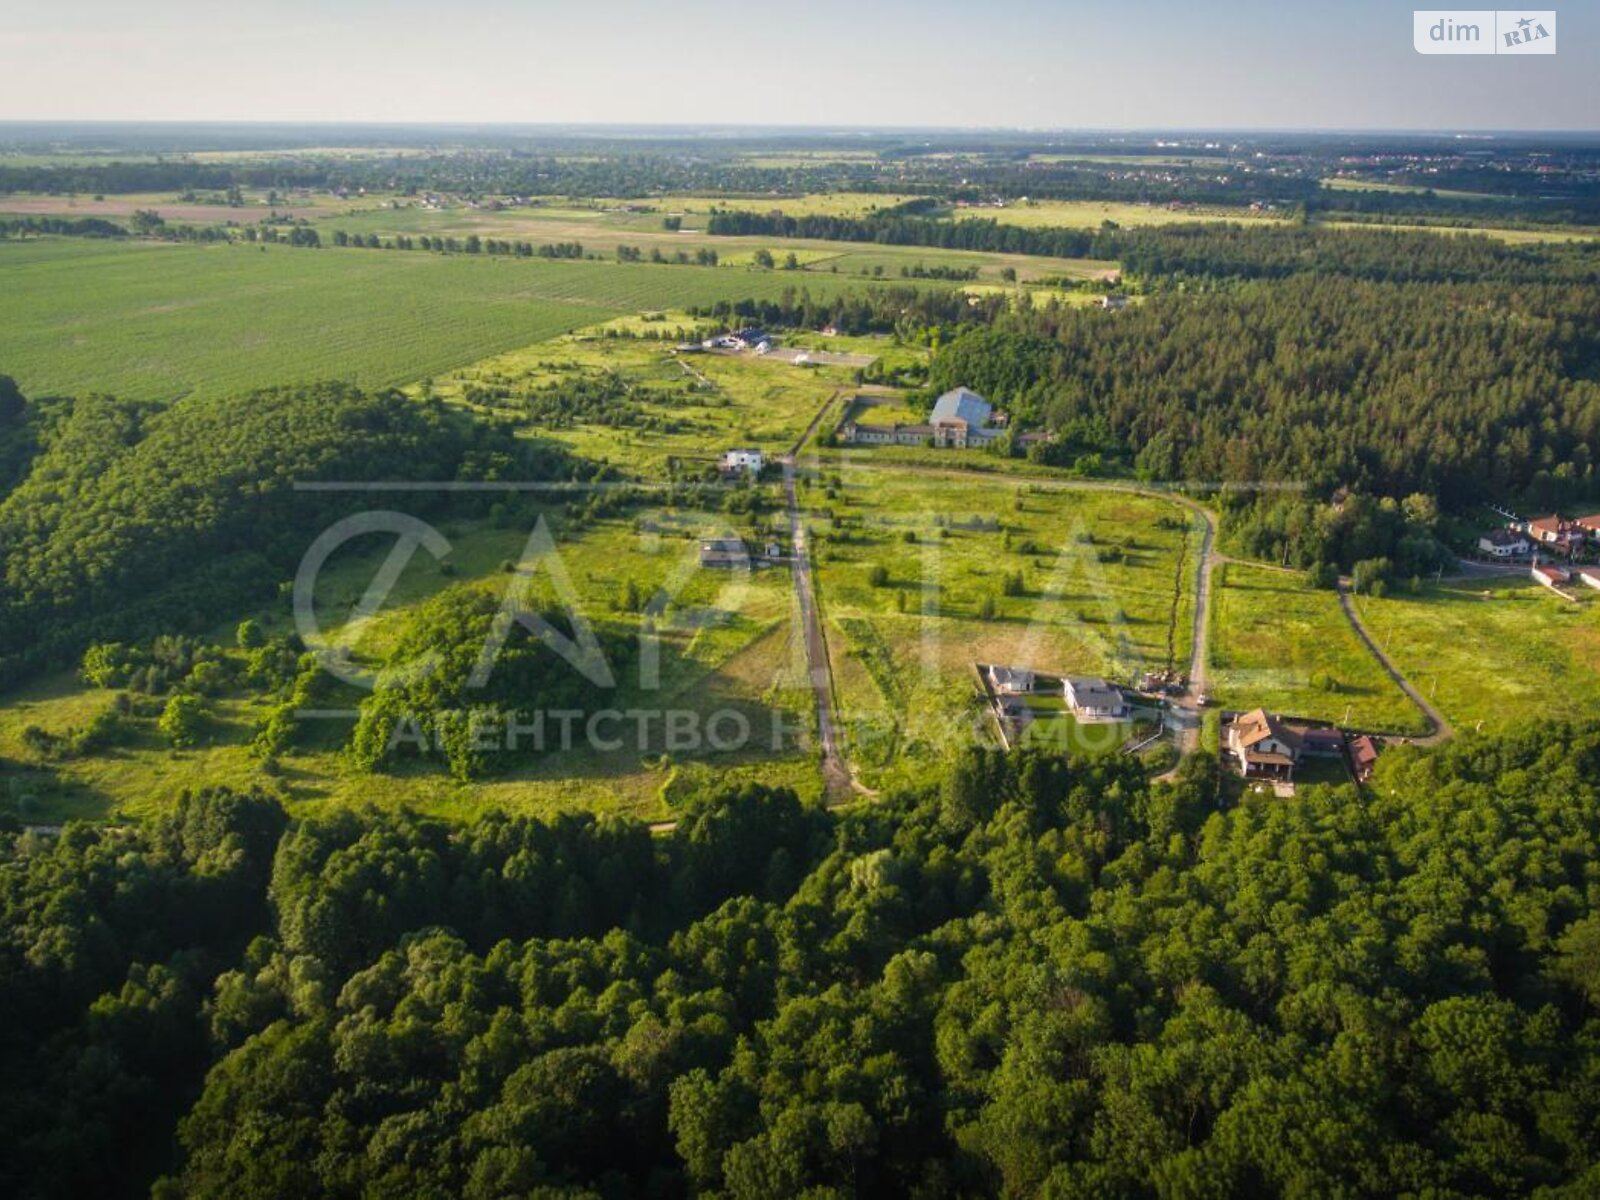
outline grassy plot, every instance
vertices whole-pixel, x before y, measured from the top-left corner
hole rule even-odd
[[[674,797],[706,783],[760,779],[817,796],[821,782],[810,746],[811,716],[788,571],[781,567],[734,573],[702,571],[696,566],[694,534],[728,531],[727,518],[698,512],[644,509],[630,518],[573,523],[554,509],[542,510],[572,591],[562,592],[544,560],[525,564],[534,603],[554,603],[634,642],[641,636],[641,617],[618,609],[629,581],[647,598],[664,588],[672,598],[652,625],[659,649],[659,679],[648,679],[636,660],[616,664],[616,684],[596,710],[652,714],[643,720],[605,718],[589,736],[590,711],[575,719],[571,745],[511,758],[487,778],[466,785],[452,780],[436,762],[410,764],[389,773],[355,771],[341,751],[352,722],[336,716],[309,717],[269,772],[249,744],[276,700],[239,686],[206,700],[205,737],[195,748],[174,751],[154,726],[163,697],[129,696],[144,712],[116,745],[88,755],[42,759],[29,744],[29,726],[64,736],[118,701],[117,694],[63,673],[8,697],[0,708],[0,755],[33,768],[26,818],[37,821],[161,810],[185,788],[223,784],[280,788],[298,809],[355,803],[400,804],[467,820],[492,806],[536,813],[578,808],[660,819],[672,816]],[[453,548],[441,563],[421,552],[406,565],[384,611],[351,636],[348,644],[357,665],[379,663],[414,607],[445,587],[463,582],[500,596],[516,577],[501,564],[522,561],[533,513],[500,522],[440,523]],[[334,639],[389,548],[355,543],[333,558],[318,579],[316,613]],[[673,748],[665,740],[666,713],[676,713],[702,735],[717,721],[717,741]],[[269,634],[289,631],[288,600],[260,615]],[[340,685],[327,703],[330,710],[360,702],[360,692]],[[233,623],[225,622],[212,636],[225,644]]]
[[[752,272],[736,277],[713,268],[576,261],[531,261],[459,255],[238,245],[195,246],[48,239],[0,244],[0,361],[27,393],[79,394],[97,390],[166,401],[193,392],[228,393],[266,385],[334,377],[376,386],[410,381],[626,313],[710,303],[731,294],[775,299],[791,281],[779,272]],[[833,281],[817,279],[809,284],[817,294],[832,294]]]
[[[709,467],[725,449],[748,445],[776,455],[792,447],[825,404],[852,381],[853,368],[820,366],[798,367],[772,356],[708,354],[672,355],[670,342],[587,336],[564,339],[497,356],[433,381],[433,391],[449,399],[467,401],[493,391],[495,406],[514,415],[542,388],[603,378],[619,380],[628,391],[620,412],[598,421],[579,414],[558,426],[535,420],[537,434],[562,442],[589,459],[615,464],[631,475],[658,479],[665,474],[668,458]],[[681,328],[668,313],[667,328]]]
[[[1520,576],[1454,582],[1439,586],[1425,586],[1418,596],[1396,593],[1385,599],[1357,598],[1358,609],[1375,638],[1409,679],[1463,732],[1479,728],[1491,731],[1522,720],[1582,719],[1600,711],[1600,604],[1587,596],[1575,605]]]
[[[910,776],[940,759],[949,747],[988,729],[975,697],[974,662],[1028,667],[1040,672],[1102,675],[1130,683],[1141,671],[1187,660],[1189,619],[1181,598],[1180,561],[1190,533],[1189,513],[1174,503],[1122,492],[1052,490],[1001,478],[965,479],[850,467],[809,483],[801,498],[815,539],[819,596],[829,628],[840,712],[852,739],[854,759],[874,783]]]
[[[1242,563],[1224,563],[1214,571],[1210,679],[1217,703],[1240,710],[1262,706],[1273,712],[1335,722],[1351,727],[1381,732],[1423,733],[1423,718],[1362,644],[1340,609],[1335,592],[1310,588],[1294,573]]]

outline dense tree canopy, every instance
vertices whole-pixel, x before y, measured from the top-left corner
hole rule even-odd
[[[553,478],[569,469],[563,454],[543,444],[514,439],[501,426],[452,418],[437,404],[419,404],[397,393],[366,394],[346,384],[323,384],[275,389],[218,401],[186,398],[166,409],[95,396],[49,406],[36,420],[37,450],[24,476],[0,503],[0,543],[6,547],[0,598],[0,678],[14,678],[21,668],[74,655],[90,640],[115,640],[157,625],[166,630],[213,618],[223,604],[240,604],[283,578],[307,547],[306,528],[315,529],[352,502],[348,498],[296,491],[294,485],[307,480]]]
[[[1471,739],[1442,753],[1393,752],[1368,791],[1316,788],[1218,813],[1204,757],[1173,783],[1148,783],[1128,760],[1094,765],[972,751],[953,762],[944,785],[831,817],[765,788],[704,798],[662,839],[631,823],[572,816],[550,824],[492,814],[463,830],[399,813],[337,813],[288,825],[272,800],[219,793],[192,797],[146,828],[71,828],[58,842],[14,835],[0,863],[0,994],[5,1006],[0,1104],[15,1150],[0,1167],[13,1194],[131,1194],[164,1169],[159,1195],[668,1195],[1197,1195],[1584,1194],[1600,1177],[1600,788],[1600,726]]]
[[[1033,308],[1001,318],[996,328],[972,331],[946,346],[933,362],[931,388],[971,385],[1024,418],[1061,431],[1087,448],[1115,455],[1156,479],[1295,484],[1324,499],[1343,486],[1397,499],[1420,491],[1454,507],[1485,498],[1520,499],[1546,505],[1596,497],[1594,447],[1600,443],[1599,304],[1594,288],[1552,286],[1377,284],[1328,277],[1242,284],[1202,296],[1160,295],[1116,313],[1065,307]]]

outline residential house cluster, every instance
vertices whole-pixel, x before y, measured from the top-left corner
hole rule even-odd
[[[1066,706],[1079,721],[1116,721],[1125,719],[1131,714],[1131,707],[1123,690],[1102,677],[1068,677],[1061,679],[1062,695]],[[993,665],[985,668],[985,675],[995,694],[1001,698],[1035,694],[1038,679],[1031,669]]]
[[[776,342],[773,337],[757,327],[747,327],[726,334],[718,335],[703,341],[701,345],[705,350],[753,351],[760,354],[766,354]]]
[[[1006,429],[996,418],[992,405],[980,395],[965,387],[958,387],[939,396],[926,423],[884,425],[872,425],[850,420],[837,431],[841,442],[860,445],[930,445],[960,449],[986,445],[1003,435]]]
[[[1485,533],[1478,540],[1478,550],[1488,557],[1504,560],[1524,558],[1536,553],[1571,559],[1583,550],[1600,548],[1600,513],[1572,518],[1553,514],[1524,521],[1516,520],[1503,527]]]

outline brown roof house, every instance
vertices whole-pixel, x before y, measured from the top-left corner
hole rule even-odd
[[[1281,721],[1261,708],[1235,716],[1224,732],[1227,752],[1235,758],[1244,777],[1290,780],[1302,753],[1301,737]]]
[[[1555,589],[1570,582],[1570,574],[1565,568],[1547,563],[1543,564],[1537,562],[1531,567],[1530,575],[1535,581],[1548,588]]]
[[[1366,735],[1358,735],[1349,741],[1349,755],[1352,772],[1359,783],[1365,783],[1370,779],[1378,757],[1378,749],[1374,739]]]

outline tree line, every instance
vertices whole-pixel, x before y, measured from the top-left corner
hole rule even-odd
[[[1535,283],[1557,278],[1592,284],[1600,279],[1600,243],[1513,246],[1484,235],[1455,235],[1382,229],[1335,229],[1283,222],[1194,222],[1125,230],[1109,222],[1097,229],[1021,227],[988,218],[942,219],[926,215],[924,207],[904,207],[862,217],[717,210],[707,220],[710,235],[804,238],[1039,256],[1120,261],[1129,275],[1157,279],[1283,278],[1295,275],[1336,275],[1378,281],[1461,281],[1491,279]]]

